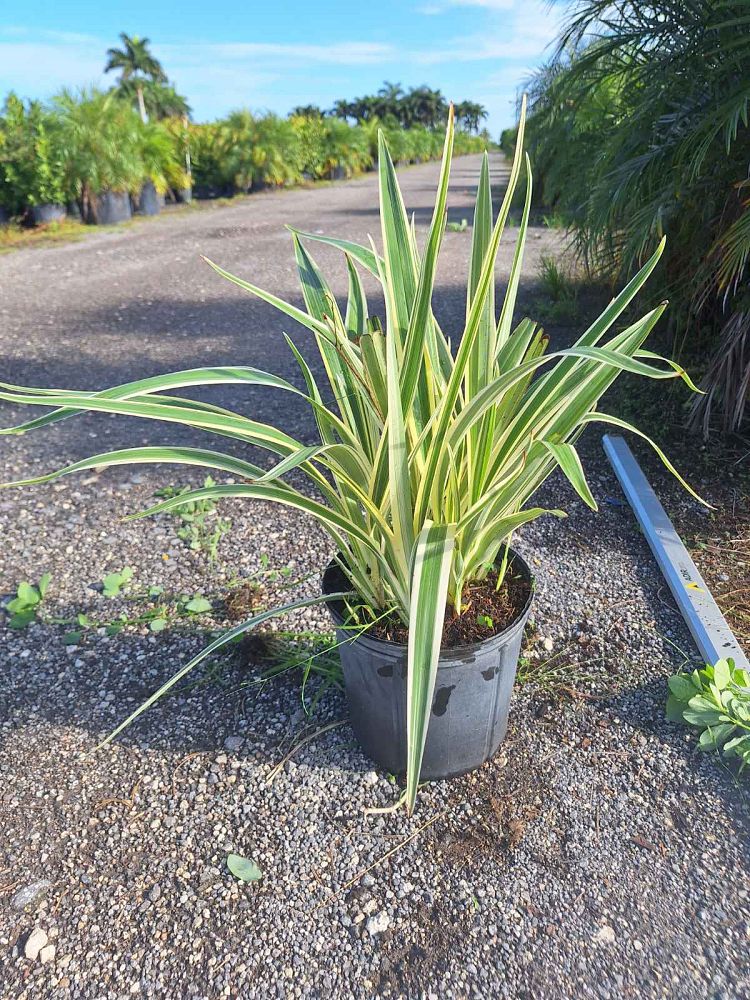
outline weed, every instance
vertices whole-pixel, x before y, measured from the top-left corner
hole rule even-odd
[[[279,569],[274,569],[270,568],[270,559],[266,552],[260,555],[261,573],[269,582],[276,582],[281,579],[286,579],[290,577],[293,571],[290,566],[284,566]]]
[[[180,519],[182,525],[177,532],[178,537],[185,542],[191,550],[207,552],[211,561],[215,560],[219,543],[224,535],[231,530],[231,520],[219,517],[216,503],[210,498],[188,501],[173,508],[171,512]],[[181,487],[167,486],[155,492],[154,496],[163,499],[171,499],[190,492],[192,487],[187,486]],[[204,482],[204,487],[209,488],[215,486],[214,480],[209,475]]]
[[[50,573],[45,573],[40,579],[36,586],[24,581],[18,585],[15,597],[7,603],[6,609],[10,616],[9,627],[15,629],[23,629],[32,622],[37,620],[37,615],[41,604],[47,591],[51,578]]]
[[[448,222],[446,225],[446,229],[453,232],[465,232],[468,228],[468,222],[466,218],[462,218],[461,223],[455,222]]]
[[[670,691],[666,709],[667,717],[673,721],[685,722],[701,731],[697,747],[704,751],[722,752],[725,758],[738,758],[741,772],[750,765],[750,674],[736,665],[732,659],[725,659],[689,674],[678,674],[670,677],[668,682]]]
[[[578,288],[569,271],[551,255],[541,255],[538,273],[540,287],[544,297],[535,302],[535,311],[541,320],[562,324],[574,321],[578,315]]]
[[[268,661],[272,664],[261,673],[260,680],[265,681],[293,671],[299,671],[301,676],[301,699],[305,713],[310,716],[329,687],[343,687],[342,672],[335,633],[280,631],[264,634],[263,648],[256,651],[261,659]],[[312,677],[320,680],[311,699],[307,700],[307,685]]]
[[[569,272],[554,256],[545,254],[540,259],[538,274],[542,290],[555,302],[565,299],[576,298],[576,289]]]
[[[119,596],[124,586],[133,578],[134,572],[132,568],[126,566],[121,570],[107,575],[102,581],[104,597],[115,597]]]
[[[542,661],[536,660],[525,654],[519,657],[516,682],[520,688],[531,683],[540,690],[548,694],[554,694],[573,687],[577,684],[590,682],[595,678],[584,670],[585,663],[572,663],[563,656],[567,650],[563,649]]]
[[[542,221],[544,226],[550,229],[567,229],[569,226],[569,221],[561,211],[555,209],[549,213],[542,215]]]

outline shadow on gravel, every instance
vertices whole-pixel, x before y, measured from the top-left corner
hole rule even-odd
[[[666,681],[655,685],[652,681],[628,689],[611,697],[604,697],[592,703],[591,710],[594,716],[619,719],[653,738],[687,763],[686,774],[699,776],[712,784],[714,792],[722,801],[738,835],[747,838],[750,847],[750,828],[739,807],[750,800],[750,787],[745,777],[738,776],[736,767],[726,766],[720,755],[698,751],[696,733],[688,728],[668,721],[665,716],[665,708],[668,691]],[[671,810],[684,830],[690,830],[691,820],[687,804],[682,811]],[[656,761],[656,769],[665,786],[669,783],[669,769],[666,759]],[[695,789],[686,779],[679,790],[687,803]]]
[[[0,717],[11,722],[4,735],[12,747],[15,731],[44,720],[59,734],[61,727],[85,734],[82,750],[89,753],[130,714],[142,704],[185,663],[224,630],[172,626],[155,637],[125,632],[104,641],[95,635],[74,648],[62,645],[63,627],[35,627],[29,634],[6,632],[5,648],[32,649],[32,657],[5,656],[0,666]],[[277,763],[303,733],[311,732],[327,722],[348,717],[342,692],[329,688],[319,710],[309,718],[302,707],[300,674],[293,672],[264,682],[262,675],[271,663],[258,661],[254,644],[240,643],[221,650],[201,664],[116,738],[112,746],[188,754],[222,751],[226,737],[240,733],[247,742],[240,755],[261,762]],[[363,754],[354,755],[357,766],[352,767],[350,750],[340,761],[332,754],[327,740],[326,759],[336,766],[363,773],[374,766]],[[354,736],[347,727],[331,734],[335,745],[353,743]],[[316,681],[307,688],[307,700],[315,697]],[[70,608],[70,617],[83,609]]]

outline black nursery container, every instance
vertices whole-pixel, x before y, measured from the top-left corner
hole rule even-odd
[[[143,185],[137,200],[136,210],[139,214],[147,216],[154,216],[159,214],[165,202],[164,196],[158,192],[152,180],[147,180]]]
[[[32,222],[36,225],[46,224],[63,220],[66,215],[66,209],[64,205],[55,203],[44,203],[34,205],[30,207],[30,211]]]
[[[529,582],[529,599],[515,620],[502,632],[482,642],[441,651],[420,780],[437,780],[457,776],[477,768],[494,755],[506,733],[510,703],[523,633],[533,600],[533,581],[529,567],[519,555],[511,550],[509,569]],[[351,641],[351,631],[342,628],[344,607],[341,601],[327,604],[334,620],[352,726],[365,752],[381,767],[395,774],[404,774],[407,763],[407,646],[363,635]],[[334,562],[324,571],[323,593],[345,592],[350,586]]]
[[[132,216],[130,194],[126,192],[104,191],[97,196],[95,206],[90,207],[87,221],[102,225],[116,224],[130,220]]]

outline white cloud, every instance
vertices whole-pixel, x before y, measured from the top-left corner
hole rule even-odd
[[[8,88],[12,88],[23,95],[46,96],[64,86],[81,86],[101,82],[103,78],[104,52],[101,41],[90,36],[65,32],[31,31],[21,28],[0,28],[0,76]]]
[[[480,34],[456,36],[449,46],[421,50],[409,54],[411,59],[422,65],[436,65],[453,61],[462,62],[494,61],[499,62],[538,61],[558,35],[562,17],[560,9],[552,9],[542,0],[439,0],[419,9],[421,13],[440,14],[456,7],[477,7],[488,11],[487,25]]]
[[[351,41],[328,45],[261,43],[220,43],[193,45],[169,45],[154,46],[154,51],[163,52],[167,56],[178,60],[204,62],[207,56],[212,59],[241,60],[253,58],[262,61],[271,61],[276,65],[282,60],[294,60],[293,68],[313,64],[355,65],[376,64],[396,58],[397,53],[392,46],[375,43]]]
[[[247,103],[254,107],[272,106],[280,101],[277,91],[280,82],[293,80],[294,74],[325,66],[338,67],[386,64],[399,58],[397,51],[391,46],[373,42],[355,40],[325,45],[228,42],[203,44],[153,44],[153,52],[162,61],[178,88],[188,95],[200,118]],[[103,74],[106,50],[113,42],[93,35],[69,32],[34,30],[22,27],[0,27],[0,93],[11,88],[25,96],[48,97],[63,87],[76,88],[89,85],[110,86],[113,77]]]

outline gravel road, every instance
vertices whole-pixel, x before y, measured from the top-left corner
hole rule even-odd
[[[295,677],[260,684],[256,647],[221,656],[109,746],[93,754],[94,745],[231,616],[226,601],[240,579],[260,579],[263,602],[314,591],[331,546],[308,521],[264,504],[225,503],[221,514],[233,522],[213,561],[178,538],[175,517],[123,523],[119,517],[149,503],[156,488],[200,481],[182,470],[118,469],[0,495],[0,595],[51,573],[42,621],[13,631],[0,614],[0,993],[3,998],[452,998],[654,998],[734,1000],[750,997],[749,788],[708,755],[696,755],[694,737],[664,721],[665,679],[693,649],[595,438],[589,434],[584,450],[601,513],[593,514],[557,479],[544,486],[543,503],[571,511],[566,522],[536,522],[518,540],[538,576],[535,617],[507,740],[498,757],[471,776],[425,788],[416,815],[365,816],[365,807],[393,802],[395,787],[357,750],[340,693],[328,691],[311,720],[305,717]],[[376,181],[371,176],[327,187],[257,195],[229,205],[186,210],[115,233],[92,233],[79,243],[0,256],[0,371],[7,382],[96,389],[147,374],[207,364],[255,364],[298,380],[280,331],[286,329],[304,350],[305,334],[210,271],[199,255],[299,303],[291,243],[285,224],[360,240],[377,232]],[[85,416],[24,437],[0,438],[0,480],[12,479],[118,445],[188,441],[179,429]],[[471,233],[446,233],[435,312],[450,330],[460,323]],[[303,412],[266,391],[221,391],[207,396],[312,440]],[[142,613],[158,601],[169,605],[163,632],[132,623],[114,635],[93,627],[67,646],[62,637],[81,612],[99,624]],[[401,171],[405,200],[424,233],[438,169],[430,164]],[[540,227],[531,230],[521,300],[532,304],[539,256],[560,251],[561,236]],[[456,162],[450,200],[450,219],[468,218],[479,161],[467,156]],[[228,851],[253,859],[264,873],[261,882],[240,885],[225,869]],[[99,580],[128,565],[136,572],[121,596],[104,597]],[[657,483],[673,514],[696,514],[690,499],[661,477]],[[212,612],[195,618],[176,614],[181,594],[211,599]],[[344,295],[347,281],[338,257],[322,248],[314,254]],[[327,627],[323,612],[298,613],[295,626]],[[0,422],[9,425],[20,414],[3,405]],[[507,274],[512,231],[498,264]]]

